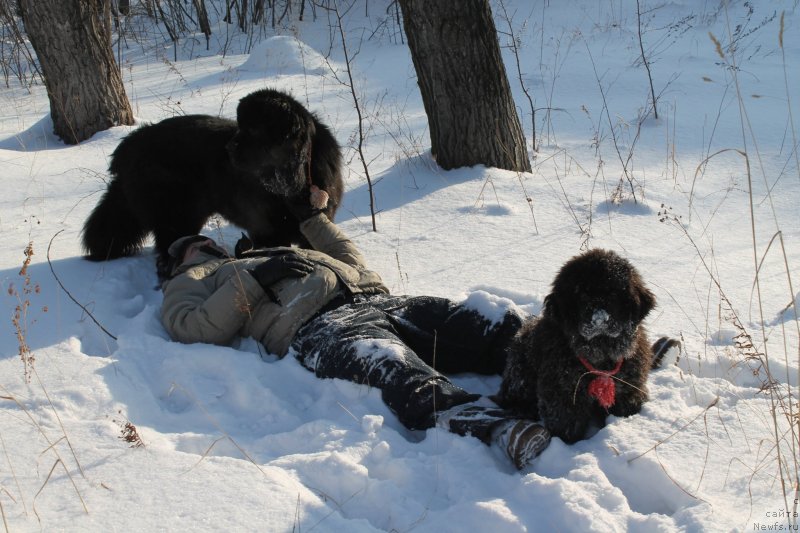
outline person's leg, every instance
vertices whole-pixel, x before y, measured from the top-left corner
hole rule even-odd
[[[392,297],[371,298],[367,302],[345,305],[313,319],[298,332],[292,344],[295,356],[301,364],[322,378],[339,378],[379,388],[385,402],[405,426],[411,429],[427,429],[435,424],[435,413],[476,400],[480,395],[469,393],[451,383],[448,379],[425,363],[398,337],[396,329],[381,309],[375,307],[374,303],[400,300]]]
[[[532,421],[521,419],[502,409],[475,404],[481,395],[471,394],[456,386],[426,363],[403,340],[409,338],[408,330],[401,338],[397,329],[406,329],[409,325],[398,326],[396,311],[411,299],[404,297],[372,297],[365,302],[342,306],[312,320],[298,332],[292,345],[294,355],[302,365],[324,378],[339,378],[380,388],[384,401],[408,429],[427,429],[435,425],[459,435],[471,435],[490,445],[498,446],[519,469],[527,466],[549,443],[550,435],[544,427]],[[446,304],[441,301],[426,309],[428,303],[410,302],[415,319],[426,313],[434,321]],[[414,327],[411,333],[415,344],[429,340],[421,329]],[[445,320],[438,323],[439,327],[449,327]],[[464,325],[459,316],[452,323]],[[453,350],[464,348],[459,342]],[[486,354],[479,350],[475,357]]]
[[[489,320],[477,311],[443,298],[420,296],[388,301],[382,306],[399,335],[424,361],[443,373],[474,372],[484,374],[501,374],[505,366],[507,346],[522,324],[523,317],[514,310],[507,311],[500,322]]]

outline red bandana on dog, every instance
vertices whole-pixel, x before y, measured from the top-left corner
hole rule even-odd
[[[620,359],[613,370],[607,371],[597,370],[587,361],[583,357],[579,357],[580,361],[588,371],[588,372],[597,376],[588,384],[588,393],[590,397],[594,397],[603,408],[607,409],[613,405],[615,401],[615,387],[613,379],[610,377],[615,375],[620,371],[623,359]]]

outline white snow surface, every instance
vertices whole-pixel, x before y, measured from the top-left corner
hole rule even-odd
[[[323,56],[318,52],[293,36],[277,35],[265,39],[253,47],[249,53],[246,60],[237,68],[241,71],[255,73],[266,76],[275,76],[304,73],[315,75],[322,75],[329,71],[328,64]]]
[[[505,2],[518,41],[522,81],[535,100],[538,152],[531,151],[531,109],[521,88],[500,2],[492,2],[510,82],[529,144],[532,174],[478,167],[441,171],[431,157],[427,122],[409,53],[386,1],[354,6],[344,18],[354,82],[366,124],[365,156],[375,191],[377,232],[372,232],[367,182],[355,151],[357,121],[338,32],[328,28],[329,14],[265,30],[260,44],[219,22],[206,52],[202,35],[183,38],[176,49],[156,31],[120,46],[125,87],[138,121],[154,121],[185,112],[234,117],[237,99],[264,86],[288,90],[331,127],[346,153],[346,195],[336,220],[395,294],[433,295],[466,301],[489,315],[512,303],[527,314],[537,313],[561,264],[587,247],[613,248],[636,265],[659,302],[645,322],[652,338],[671,335],[684,343],[679,360],[652,373],[649,400],[638,416],[615,419],[588,439],[569,446],[557,439],[526,471],[516,472],[502,456],[472,437],[405,430],[369,385],[316,378],[292,358],[261,357],[262,348],[249,338],[229,347],[171,342],[159,321],[160,296],[151,245],[137,256],[98,264],[82,259],[80,228],[106,186],[108,157],[132,127],[114,127],[74,147],[53,136],[45,87],[22,88],[12,80],[0,90],[0,249],[3,315],[0,325],[0,512],[8,531],[647,531],[712,531],[797,530],[797,423],[791,432],[786,412],[797,417],[800,194],[797,141],[800,71],[800,13],[795,2],[642,2],[645,44],[658,100],[658,120],[648,113],[650,90],[637,39],[636,2]],[[455,376],[460,386],[488,395],[496,391],[500,377]],[[211,220],[206,231],[232,245],[240,231],[222,220]],[[769,377],[753,350],[767,356],[775,394],[762,390]],[[27,374],[19,353],[23,345],[35,359]],[[742,329],[751,337],[754,349],[737,347]],[[125,438],[133,426],[143,446],[133,447]],[[29,267],[21,271],[29,242],[33,252]]]

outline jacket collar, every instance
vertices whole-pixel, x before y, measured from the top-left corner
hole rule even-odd
[[[185,273],[189,269],[205,263],[217,262],[222,263],[234,260],[232,257],[223,257],[221,258],[209,253],[199,250],[193,257],[186,261],[176,268],[174,273],[173,278]]]

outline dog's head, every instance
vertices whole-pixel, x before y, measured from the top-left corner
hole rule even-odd
[[[241,99],[237,108],[238,131],[228,143],[227,148],[232,164],[238,169],[257,176],[268,191],[286,197],[297,195],[307,183],[308,166],[311,155],[311,140],[315,132],[315,124],[312,116],[304,107],[288,95],[274,90],[264,89],[250,94]]]
[[[569,339],[576,354],[585,357],[592,363],[602,363],[616,360],[627,352],[641,322],[655,306],[655,297],[645,286],[640,274],[628,261],[612,251],[595,249],[573,258],[562,267],[552,285],[552,290],[545,300],[544,315],[556,321]]]

